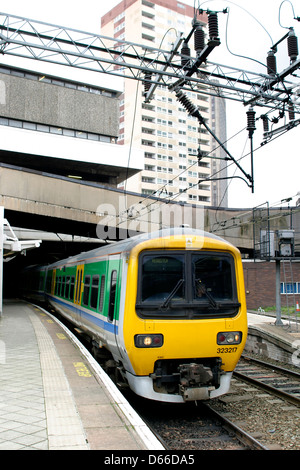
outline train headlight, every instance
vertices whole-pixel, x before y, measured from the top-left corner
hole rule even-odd
[[[147,334],[149,335],[143,334],[137,334],[139,335],[135,335],[134,339],[135,345],[138,348],[154,348],[161,347],[163,344],[163,335],[161,334]]]
[[[236,332],[219,332],[217,336],[217,343],[218,345],[235,344],[240,344],[242,340],[242,332],[238,331],[234,331]]]

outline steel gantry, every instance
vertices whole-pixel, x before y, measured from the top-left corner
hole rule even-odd
[[[151,85],[157,83],[167,87],[173,87],[178,82],[183,89],[198,91],[202,93],[239,101],[245,104],[249,103],[261,106],[277,109],[279,105],[288,101],[295,88],[295,84],[286,82],[285,78],[300,67],[300,59],[296,59],[290,66],[281,73],[274,75],[253,72],[207,61],[208,54],[220,43],[217,37],[210,36],[203,50],[196,57],[186,56],[179,51],[180,44],[187,39],[179,35],[172,52],[139,44],[25,18],[4,13],[0,13],[0,52],[5,55],[15,56],[53,63],[143,81],[150,81]],[[296,103],[295,112],[300,114],[300,107]],[[193,33],[197,27],[197,21],[192,28]]]
[[[300,65],[298,54],[297,39],[292,28],[284,38],[274,45],[267,58],[266,73],[258,73],[211,62],[207,60],[214,48],[220,45],[218,34],[218,12],[199,10],[192,22],[191,32],[185,38],[179,33],[171,51],[139,44],[33,20],[0,12],[0,51],[3,55],[14,56],[112,75],[142,81],[144,85],[144,97],[146,102],[150,101],[158,84],[166,87],[174,92],[187,111],[198,119],[225,150],[228,159],[233,161],[243,173],[246,182],[254,191],[252,135],[255,129],[255,118],[253,107],[266,108],[264,123],[264,137],[266,141],[271,139],[275,131],[268,131],[268,122],[272,122],[269,112],[281,113],[281,117],[288,111],[290,121],[280,128],[279,132],[285,132],[300,123],[300,119],[295,118],[300,112],[300,104],[297,98],[300,87],[293,81],[287,81],[287,77],[294,75]],[[247,112],[249,137],[251,141],[251,175],[247,174],[213,133],[198,110],[184,94],[182,90],[195,91],[204,95],[210,95],[240,102],[251,109]],[[290,64],[284,71],[277,73],[275,59],[276,46],[287,37],[289,48]],[[197,37],[194,57],[190,55],[189,40]],[[201,26],[208,21],[208,33],[206,38]]]

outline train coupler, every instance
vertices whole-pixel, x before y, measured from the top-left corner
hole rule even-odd
[[[210,368],[203,365],[204,364],[191,363],[189,364],[183,364],[179,366],[180,379],[179,388],[180,393],[185,401],[189,401],[202,400],[209,399],[210,390],[211,391],[215,389],[211,384],[213,380],[213,374]]]

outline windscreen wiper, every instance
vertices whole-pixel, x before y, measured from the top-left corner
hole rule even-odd
[[[178,290],[183,284],[184,283],[184,279],[180,279],[176,284],[174,288],[168,296],[160,306],[160,308],[167,308],[170,302]]]
[[[196,287],[199,289],[202,294],[206,295],[207,299],[208,299],[210,304],[214,309],[218,309],[219,307],[212,295],[209,293],[205,285],[201,280],[202,279],[196,279],[196,281],[199,285]]]

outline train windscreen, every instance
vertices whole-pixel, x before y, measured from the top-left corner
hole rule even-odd
[[[139,275],[137,301],[137,312],[142,316],[180,317],[219,316],[230,316],[236,314],[239,306],[236,287],[234,259],[229,253],[200,252],[160,252],[145,252],[140,256],[139,265]]]

